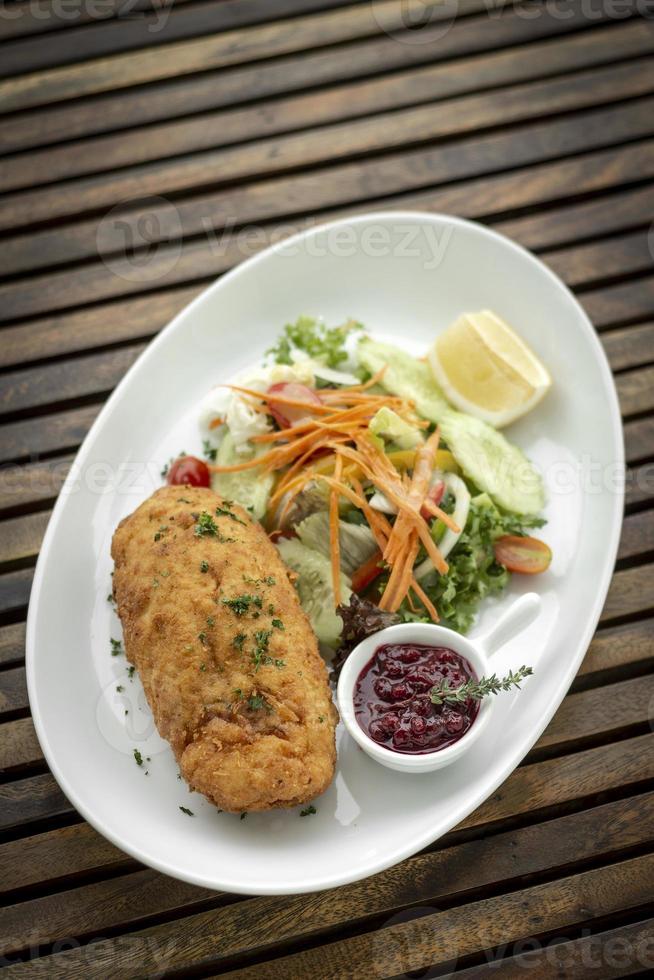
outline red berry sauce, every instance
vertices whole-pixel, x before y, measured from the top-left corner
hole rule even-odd
[[[431,688],[444,683],[455,689],[470,679],[478,679],[470,663],[454,651],[446,647],[406,644],[387,644],[379,647],[359,675],[354,688],[354,703],[355,715],[360,726],[372,739],[392,751],[404,754],[422,754],[442,749],[458,741],[470,728],[478,714],[479,702],[468,698],[464,703],[433,705],[429,695]]]

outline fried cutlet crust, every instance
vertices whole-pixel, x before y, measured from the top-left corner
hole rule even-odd
[[[242,812],[294,806],[312,800],[326,789],[334,776],[336,712],[328,684],[327,669],[319,653],[317,641],[278,553],[261,526],[253,522],[242,507],[225,501],[208,489],[172,485],[157,491],[117,527],[112,544],[114,597],[123,628],[126,655],[138,671],[159,732],[171,745],[184,779],[223,811]]]

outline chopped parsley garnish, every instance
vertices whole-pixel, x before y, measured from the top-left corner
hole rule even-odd
[[[252,710],[260,710],[264,708],[268,711],[272,709],[264,696],[259,694],[251,694],[247,701],[248,707]]]
[[[198,639],[202,645],[206,645],[207,638],[207,634],[203,631],[198,634]]]
[[[124,687],[121,685],[117,685],[116,690],[116,692],[121,693],[124,691]]]
[[[212,462],[216,462],[217,452],[217,448],[212,447],[208,439],[203,439],[203,453],[206,459]]]
[[[239,633],[234,636],[232,643],[233,646],[241,652],[244,643],[246,639],[246,634],[242,633]]]
[[[243,574],[243,580],[247,583],[253,585],[272,585],[276,584],[276,579],[271,575],[261,578],[256,578]]]
[[[194,534],[199,537],[206,535],[217,536],[218,532],[218,527],[210,514],[206,512],[202,512],[197,516]]]
[[[228,504],[232,502],[224,501],[225,506],[218,506],[215,512],[217,516],[225,516],[236,522],[245,526],[247,526],[245,521],[238,517],[234,512],[230,510]]]
[[[111,656],[118,656],[123,654],[122,642],[113,638],[110,639],[111,649]]]
[[[240,815],[240,820],[244,820],[246,818],[247,814],[247,812],[242,812]]]
[[[177,497],[177,502],[180,503],[189,504],[189,506],[192,502],[186,498],[182,497],[178,498]]]
[[[277,344],[266,352],[267,355],[272,355],[276,363],[292,365],[293,361],[292,352],[299,349],[330,367],[338,367],[348,356],[345,345],[349,332],[363,329],[362,325],[353,321],[349,321],[341,326],[329,328],[322,322],[306,316],[302,316],[293,324],[286,324]]]
[[[244,593],[231,599],[222,599],[222,603],[230,608],[239,617],[244,616],[249,610],[252,605],[261,609],[262,603],[261,596]]]
[[[201,663],[199,667],[199,671],[201,672],[205,672],[206,670],[206,665],[205,663]]]
[[[241,700],[243,696],[242,691],[239,687],[233,691],[234,696],[237,700]]]
[[[305,817],[309,815],[313,815],[317,813],[316,808],[311,804],[304,809],[300,811],[300,816]]]
[[[194,815],[193,811],[185,807],[180,805],[179,808],[181,812],[188,816],[193,817]]]
[[[200,571],[203,573],[207,573],[209,568],[209,564],[206,560],[202,560],[200,564]]]
[[[282,631],[286,629],[285,628],[284,624],[281,619],[275,618],[273,619],[272,620],[272,626],[277,629]]]
[[[269,641],[272,634],[272,630],[257,630],[254,635],[256,645],[252,657],[256,673],[260,666],[269,664],[273,662],[272,658],[268,654]]]
[[[209,616],[206,620],[207,624],[209,627],[213,627],[215,625],[215,621],[213,617]]]
[[[319,715],[318,718],[319,723],[324,723],[324,719],[325,720],[323,715]]]
[[[107,601],[110,603],[114,603],[115,600],[114,599],[113,593],[110,592],[107,596]]]
[[[133,677],[136,669],[134,665],[130,665],[127,669],[128,676],[131,681]]]
[[[157,542],[168,532],[169,528],[165,526],[161,526],[155,534],[154,537],[154,541]]]
[[[139,750],[135,748],[133,751],[134,758],[137,765],[140,767],[143,765],[143,758]]]

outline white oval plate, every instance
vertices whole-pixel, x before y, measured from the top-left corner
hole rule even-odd
[[[375,873],[420,850],[461,821],[504,781],[546,727],[573,679],[595,629],[611,577],[621,525],[623,453],[618,403],[604,353],[586,316],[566,287],[531,254],[486,228],[451,217],[407,212],[368,214],[308,230],[249,259],[202,294],[157,337],[114,392],[87,437],[59,499],[45,537],[35,575],[27,627],[27,675],[34,722],[48,765],[73,805],[100,832],[127,853],[158,870],[205,887],[249,894],[299,893],[338,885]],[[304,312],[337,323],[352,315],[373,332],[418,353],[462,311],[491,307],[518,329],[550,368],[555,384],[543,404],[508,431],[544,471],[549,493],[545,537],[555,553],[550,571],[536,580],[515,577],[508,593],[499,604],[485,604],[477,629],[484,629],[514,595],[537,586],[544,610],[529,631],[496,656],[498,672],[527,661],[536,671],[520,692],[504,695],[483,740],[457,765],[424,776],[395,773],[376,765],[341,730],[335,783],[316,803],[317,814],[300,819],[298,809],[238,817],[219,812],[178,780],[173,754],[156,733],[138,678],[128,680],[124,657],[111,657],[109,637],[120,637],[118,622],[106,597],[110,589],[110,541],[116,523],[159,485],[161,464],[181,450],[198,453],[197,406],[207,389],[259,360],[284,325]],[[142,769],[134,763],[134,747],[146,758]]]

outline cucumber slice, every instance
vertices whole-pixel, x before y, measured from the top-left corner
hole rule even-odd
[[[376,552],[377,546],[372,532],[368,526],[339,521],[339,534],[341,569],[350,576]],[[329,516],[324,510],[313,514],[294,527],[302,543],[329,559]]]
[[[239,472],[212,474],[212,490],[224,497],[237,502],[250,511],[254,519],[259,520],[264,516],[274,479],[273,474],[263,472],[259,469],[250,469]],[[251,457],[236,453],[232,436],[227,431],[218,450],[216,461],[219,465],[232,465]]]
[[[339,643],[343,622],[335,610],[330,561],[317,551],[308,548],[297,539],[289,539],[281,538],[277,544],[282,560],[299,575],[296,585],[302,607],[307,615],[319,640],[332,647],[336,647]],[[341,601],[347,605],[352,594],[349,579],[341,574]]]
[[[542,479],[526,456],[500,433],[487,423],[451,409],[441,421],[442,435],[463,471],[479,490],[486,491],[495,503],[506,510],[525,515],[537,514],[542,510],[545,500]]]
[[[360,364],[373,375],[386,366],[381,383],[386,390],[401,397],[413,400],[419,414],[437,424],[451,408],[437,384],[427,363],[419,360],[395,346],[379,342],[366,337],[360,341],[357,350]]]

